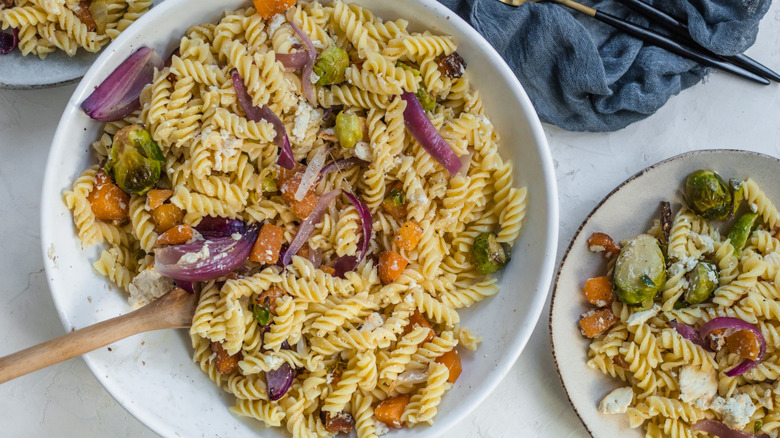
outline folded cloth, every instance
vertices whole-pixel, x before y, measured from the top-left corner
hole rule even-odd
[[[673,95],[699,82],[708,71],[696,63],[642,42],[590,17],[570,12],[565,6],[549,3],[528,3],[518,7],[506,5],[496,0],[438,0],[466,20],[490,42],[509,64],[529,95],[542,121],[573,131],[615,131],[653,114]],[[692,36],[698,43],[716,53],[726,55],[741,53],[755,42],[759,22],[770,6],[771,0],[652,0],[653,5],[687,23]],[[612,0],[595,3],[596,8],[644,26],[648,25],[647,20]]]

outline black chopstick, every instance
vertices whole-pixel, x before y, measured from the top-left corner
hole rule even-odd
[[[551,0],[554,2],[568,7],[597,19],[641,40],[681,56],[695,61],[703,65],[719,69],[764,85],[770,85],[769,80],[745,69],[691,47],[687,46],[668,37],[646,28],[624,20],[607,13],[585,5],[573,0]]]
[[[663,27],[672,32],[677,36],[684,38],[687,43],[694,45],[712,56],[717,56],[745,69],[768,79],[780,82],[780,75],[774,71],[744,54],[739,54],[731,56],[724,56],[718,55],[702,47],[691,38],[687,24],[645,2],[638,0],[617,0],[618,2],[640,14],[644,15],[650,19],[652,23]]]

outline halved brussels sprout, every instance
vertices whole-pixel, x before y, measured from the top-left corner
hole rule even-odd
[[[757,225],[758,223],[758,214],[753,212],[749,212],[740,216],[734,223],[729,231],[728,236],[737,256],[741,251],[745,246],[750,235]]]
[[[693,211],[708,220],[722,220],[728,217],[732,213],[733,201],[731,190],[724,180],[715,172],[708,170],[699,170],[692,173],[687,177],[685,186],[686,190],[686,195],[689,206]]]
[[[346,113],[342,110],[337,116],[334,130],[339,143],[342,147],[350,149],[355,147],[356,144],[363,139],[363,133],[359,117],[353,113]]]
[[[471,251],[472,259],[478,273],[484,275],[493,273],[503,268],[510,259],[511,255],[511,250],[507,245],[503,245],[496,240],[496,233],[485,232],[478,235],[475,240]]]
[[[434,110],[437,104],[436,100],[423,86],[419,86],[415,95],[418,99],[421,105],[424,110],[429,112]]]
[[[149,132],[139,125],[130,125],[121,129],[115,134],[109,156],[104,168],[122,190],[129,194],[143,195],[156,185],[161,175],[163,164],[165,160],[163,155],[157,144],[153,141]]]
[[[689,304],[696,304],[701,303],[708,299],[718,285],[718,276],[716,266],[711,263],[699,261],[693,269],[685,275],[688,283],[688,287],[682,298]]]
[[[615,293],[619,300],[627,304],[638,305],[649,299],[653,299],[658,292],[664,286],[666,279],[665,263],[663,254],[656,238],[647,234],[640,234],[630,241],[621,249],[615,265],[613,277],[616,288]]]
[[[345,80],[345,72],[350,63],[349,55],[342,49],[336,46],[332,46],[322,51],[313,67],[314,72],[319,78],[316,83],[318,85],[328,85],[339,84]]]
[[[729,185],[732,191],[733,205],[731,215],[733,216],[738,210],[742,200],[744,196],[744,186],[741,180],[733,178],[729,180]]]

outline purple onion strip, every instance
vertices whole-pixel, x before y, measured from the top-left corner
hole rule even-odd
[[[403,113],[404,117],[405,125],[416,141],[448,171],[450,175],[454,175],[458,172],[462,165],[460,160],[447,142],[443,139],[429,119],[416,96],[410,92],[404,92],[401,96],[406,101],[407,105]]]
[[[321,220],[330,204],[338,195],[342,193],[341,189],[334,190],[322,195],[314,209],[309,215],[301,224],[296,234],[285,253],[282,259],[282,265],[286,267],[312,234],[316,225]]]
[[[6,33],[0,33],[0,55],[5,55],[10,54],[13,50],[17,48],[19,40],[18,35],[20,31],[16,28],[12,28],[12,32],[10,34]]]
[[[760,348],[758,356],[756,360],[746,359],[737,366],[726,372],[726,376],[733,377],[743,374],[757,365],[763,358],[766,352],[767,347],[766,342],[761,332],[756,326],[738,318],[728,317],[719,317],[713,319],[706,323],[700,328],[699,333],[702,339],[706,338],[709,334],[715,330],[722,329],[747,330],[751,331],[758,339],[760,343]]]
[[[308,56],[302,72],[302,83],[305,96],[311,105],[316,106],[318,105],[313,92],[311,77],[312,77],[314,62],[316,61],[317,55],[313,42],[300,28],[292,19],[289,22],[293,29],[301,40],[306,44]]]
[[[341,158],[333,161],[327,164],[320,172],[321,175],[325,175],[331,172],[336,171],[341,171],[353,167],[362,165],[367,163],[367,162],[356,157],[351,157],[349,158]]]
[[[705,419],[696,423],[691,426],[691,431],[702,431],[720,438],[769,438],[769,434],[756,434],[744,432],[739,430],[731,429],[723,423],[717,420],[711,419]]]

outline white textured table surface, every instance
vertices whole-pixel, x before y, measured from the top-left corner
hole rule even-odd
[[[602,134],[570,133],[546,126],[556,168],[561,216],[559,253],[563,251],[580,222],[604,195],[629,176],[655,162],[686,151],[708,148],[732,148],[753,150],[780,157],[780,84],[762,88],[715,72],[706,83],[683,92],[653,116],[616,133]],[[0,279],[0,355],[7,354],[65,333],[54,308],[45,279],[40,245],[39,196],[47,153],[59,116],[75,86],[47,90],[29,91],[0,91]],[[79,358],[0,385],[0,435],[4,437],[89,437],[118,436],[151,437],[157,436],[113,401]],[[546,311],[520,360],[492,396],[448,435],[455,437],[583,437],[588,436],[568,404],[551,358]],[[780,2],[775,2],[761,25],[758,42],[748,53],[780,71]]]

